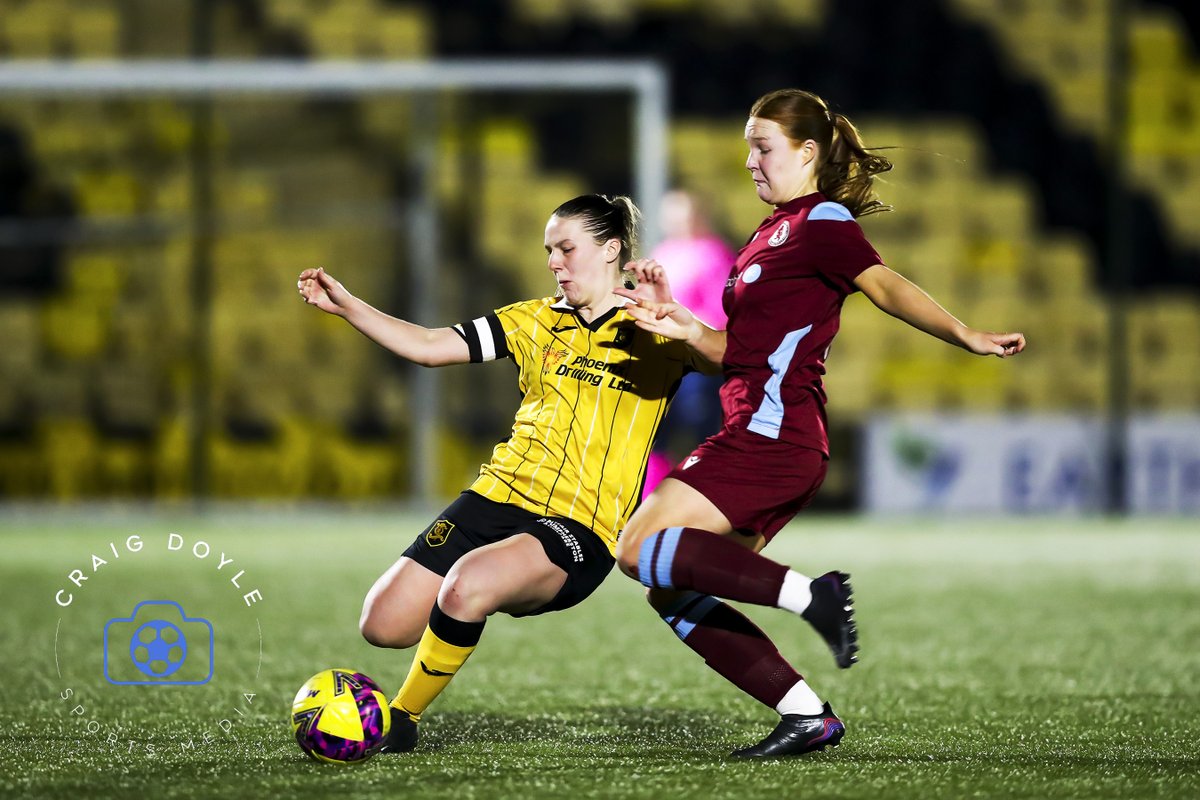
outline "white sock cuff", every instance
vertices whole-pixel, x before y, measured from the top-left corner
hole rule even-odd
[[[811,601],[811,578],[801,574],[793,570],[789,570],[785,575],[777,603],[778,607],[800,615],[809,605]]]
[[[802,678],[784,696],[775,709],[780,715],[789,714],[816,715],[823,712],[823,702],[813,691]]]

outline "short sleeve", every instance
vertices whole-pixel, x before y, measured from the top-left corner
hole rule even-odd
[[[509,357],[511,353],[499,315],[504,309],[457,325],[452,328],[467,342],[471,363],[479,363]]]
[[[867,240],[860,226],[844,206],[831,202],[823,202],[814,207],[810,213],[806,225],[806,246],[811,248],[811,255],[817,270],[847,295],[856,291],[853,280],[865,270],[883,262],[879,254]]]
[[[684,342],[680,340],[671,339],[658,334],[650,334],[654,346],[659,354],[665,368],[681,369],[683,375],[693,372],[703,372],[707,365],[706,361],[695,351]],[[674,364],[680,364],[682,367],[675,367]]]

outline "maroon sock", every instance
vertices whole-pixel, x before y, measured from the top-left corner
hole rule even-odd
[[[670,588],[678,590],[690,590],[740,602],[776,607],[783,581],[788,568],[721,536],[697,529],[684,528],[679,534],[673,553],[661,554],[669,559]]]
[[[712,597],[690,594],[686,603],[673,614],[664,614],[664,618],[687,645],[704,659],[707,665],[740,689],[768,707],[774,709],[786,694],[802,677],[781,655],[766,634],[740,612]]]

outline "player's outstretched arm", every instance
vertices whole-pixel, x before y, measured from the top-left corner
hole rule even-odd
[[[884,265],[875,265],[862,272],[854,281],[856,286],[880,309],[918,329],[979,355],[995,355],[1002,358],[1020,353],[1025,347],[1025,336],[1020,333],[997,333],[972,329],[953,316],[916,285]]]
[[[634,301],[624,307],[626,311],[635,321],[638,327],[670,339],[685,341],[694,352],[712,368],[703,371],[716,373],[720,371],[726,344],[726,331],[715,330],[694,316],[689,309],[676,302],[658,302],[639,298],[633,290],[615,289],[615,293]]]
[[[305,302],[331,314],[342,317],[367,337],[401,357],[423,366],[439,366],[469,362],[470,356],[466,342],[451,327],[431,329],[387,315],[349,293],[342,284],[320,268],[302,271],[297,284],[299,293]]]

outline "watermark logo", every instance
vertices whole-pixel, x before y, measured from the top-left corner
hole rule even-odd
[[[239,738],[240,725],[255,716],[258,680],[263,660],[263,633],[257,610],[264,597],[251,572],[234,554],[180,532],[152,535],[134,534],[102,544],[64,568],[65,579],[53,590],[53,601],[60,612],[54,634],[54,666],[58,679],[62,713],[94,746],[135,755],[154,756],[168,751],[185,752]],[[188,710],[175,715],[147,714],[139,724],[136,709],[163,706]]]
[[[173,601],[143,601],[137,604],[129,617],[112,619],[105,624],[103,642],[104,676],[109,683],[116,685],[199,685],[211,682],[214,665],[214,633],[212,623],[204,618],[188,618],[180,604]],[[137,672],[130,671],[130,664]]]

